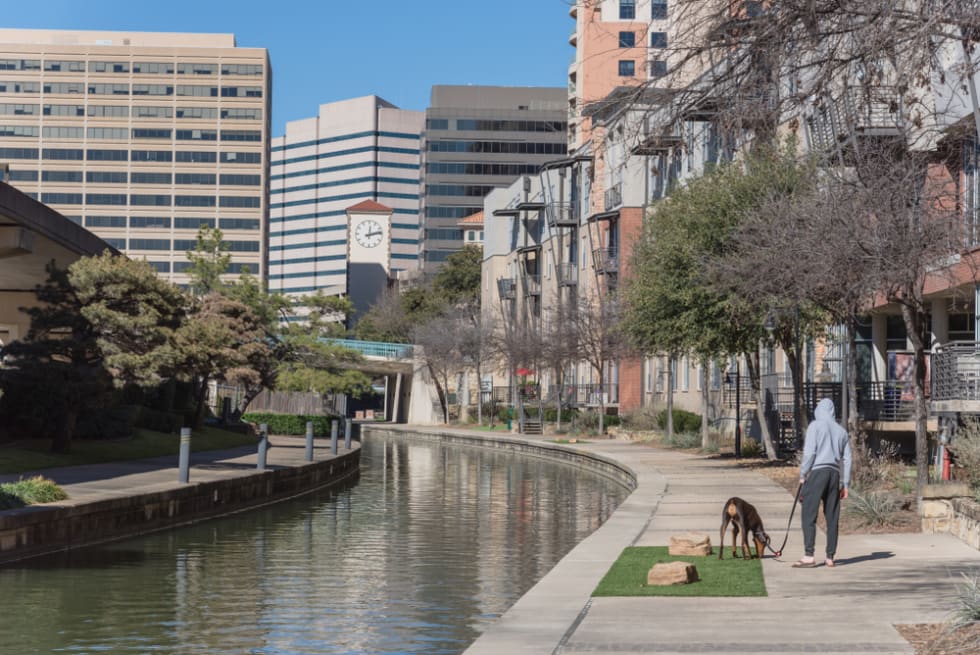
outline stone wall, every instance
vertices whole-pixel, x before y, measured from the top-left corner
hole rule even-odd
[[[932,533],[949,533],[974,548],[980,550],[980,505],[972,498],[966,485],[954,484],[952,485],[927,485],[923,492],[922,516],[921,525],[923,532]]]
[[[0,514],[0,564],[65,550],[140,536],[250,509],[296,497],[352,479],[359,473],[360,448],[356,448],[350,452],[335,458],[294,467],[267,470],[229,479],[189,484],[166,490],[90,502],[63,502],[25,507]]]

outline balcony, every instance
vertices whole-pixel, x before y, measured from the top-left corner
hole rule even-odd
[[[524,291],[524,296],[541,296],[541,282],[539,274],[529,273],[524,273],[522,276]]]
[[[593,264],[596,271],[601,274],[616,274],[619,270],[618,249],[615,247],[607,247],[593,250]]]
[[[931,358],[931,410],[932,414],[950,412],[980,412],[980,342],[952,342],[935,348]]]
[[[546,209],[546,218],[549,228],[566,227],[573,227],[579,224],[578,215],[578,208],[577,204],[568,202],[551,202]]]
[[[860,89],[848,89],[839,99],[827,99],[819,106],[814,108],[811,115],[806,120],[808,138],[813,149],[829,152],[852,137],[894,137],[900,135],[904,124],[904,111],[900,94],[892,86],[875,87],[868,92]]]
[[[556,270],[556,275],[559,286],[573,286],[577,285],[577,280],[578,272],[577,265],[573,262],[565,262],[557,265]]]
[[[516,280],[513,278],[498,278],[497,281],[498,294],[501,300],[512,300],[516,298]]]
[[[573,30],[570,35],[568,40],[569,44],[573,47],[577,45],[577,30]]]
[[[623,205],[622,194],[622,184],[620,181],[604,192],[604,211],[610,211],[618,208]]]

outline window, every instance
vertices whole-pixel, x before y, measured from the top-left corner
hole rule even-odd
[[[172,152],[168,151],[132,150],[131,155],[131,161],[138,162],[170,162],[173,158]]]
[[[260,221],[257,219],[223,218],[219,220],[219,225],[222,230],[228,229],[233,230],[256,230],[260,229]]]
[[[124,172],[100,171],[90,171],[86,173],[86,181],[90,183],[119,184],[126,184],[127,180],[127,174]]]
[[[161,128],[134,128],[132,131],[132,138],[137,139],[170,139],[172,136],[172,130]]]
[[[129,131],[125,128],[108,128],[88,127],[87,132],[88,138],[93,139],[127,139],[129,135]]]
[[[82,127],[52,126],[42,128],[43,137],[47,139],[72,139],[83,138],[84,132]]]
[[[85,61],[70,61],[48,60],[44,64],[44,70],[52,72],[85,72]]]
[[[619,48],[630,48],[635,47],[635,32],[629,31],[620,31],[619,34]]]
[[[648,69],[649,77],[654,79],[666,76],[667,72],[667,63],[663,60],[652,60],[648,62]]]
[[[123,106],[89,105],[87,109],[87,115],[91,117],[129,117],[129,106]]]
[[[126,238],[102,238],[106,243],[117,250],[126,249]]]
[[[257,241],[241,241],[231,240],[226,242],[228,246],[228,250],[231,252],[260,252],[260,243]]]
[[[176,130],[176,140],[192,140],[213,141],[217,141],[217,130],[205,130],[196,129],[192,130]]]
[[[117,228],[126,228],[126,216],[104,216],[96,215],[86,217],[85,222],[86,227]]]
[[[619,18],[622,20],[631,20],[635,19],[636,11],[636,5],[635,0],[620,0],[619,7]]]
[[[235,86],[223,86],[221,89],[221,97],[243,97],[261,98],[263,94],[262,87],[252,86],[239,87]]]
[[[222,174],[220,177],[220,183],[223,185],[248,186],[259,186],[261,182],[261,175],[230,174]]]
[[[426,122],[426,129],[433,130],[449,130],[449,124],[448,119],[428,119]]]
[[[172,74],[174,71],[174,67],[173,63],[167,62],[160,63],[158,62],[134,62],[132,67],[133,73],[140,74]]]
[[[0,115],[36,115],[41,107],[37,104],[0,104]]]
[[[177,195],[174,198],[174,205],[184,207],[214,207],[216,204],[216,200],[214,196],[203,196]]]
[[[257,208],[261,206],[261,201],[259,197],[224,196],[220,198],[220,207],[245,208]]]
[[[40,60],[7,59],[0,59],[0,70],[40,70]]]
[[[58,160],[69,160],[78,161],[84,159],[84,151],[80,149],[45,148],[43,151],[43,159]]]
[[[651,39],[650,48],[663,49],[667,48],[667,32],[651,32]]]
[[[221,141],[241,141],[256,142],[261,141],[261,131],[253,130],[221,130]]]
[[[134,184],[164,184],[168,185],[172,183],[172,177],[170,173],[151,173],[133,172],[130,177],[130,182]]]
[[[125,62],[100,62],[94,61],[89,63],[89,72],[105,73],[107,72],[116,73],[129,73],[129,64]]]
[[[216,64],[198,63],[183,63],[178,65],[177,72],[180,76],[184,74],[191,75],[214,75],[217,70]]]
[[[217,160],[217,154],[213,152],[183,151],[177,151],[175,161],[181,163],[215,163]]]
[[[43,193],[41,197],[41,202],[48,204],[61,204],[82,205],[82,194],[78,193]]]
[[[174,227],[178,229],[190,229],[197,230],[201,226],[206,226],[210,228],[215,228],[215,218],[181,217],[174,217]]]
[[[49,170],[42,172],[42,181],[51,182],[67,182],[74,183],[83,181],[83,176],[81,171],[67,171]]]
[[[36,126],[14,125],[0,125],[0,137],[37,137],[39,134],[39,130]]]
[[[179,185],[214,185],[216,181],[216,174],[194,173],[177,173],[175,176],[175,183]]]
[[[132,216],[129,222],[131,228],[155,228],[170,229],[171,220],[170,217],[158,216]]]
[[[171,265],[170,262],[164,261],[149,261],[147,262],[157,273],[169,273],[171,269]]]
[[[134,106],[132,112],[133,116],[137,118],[173,118],[173,110],[171,107],[159,106]]]
[[[222,64],[221,69],[222,75],[260,76],[263,74],[263,66],[254,64]]]
[[[129,239],[129,249],[134,250],[170,250],[170,239]]]
[[[132,95],[136,96],[139,95],[166,96],[172,96],[174,88],[170,85],[148,84],[133,84],[132,89]]]
[[[965,240],[965,246],[971,247],[980,243],[980,148],[974,140],[968,140],[964,143],[963,152],[963,191],[962,204],[964,212]]]
[[[651,7],[651,18],[655,20],[662,20],[668,18],[667,2],[662,0],[653,0]]]
[[[84,92],[84,85],[80,83],[50,82],[45,82],[43,86],[44,92],[46,94],[80,94]],[[0,83],[0,90],[4,90],[2,87],[2,83]],[[37,92],[36,89],[29,92]]]
[[[177,85],[176,96],[199,97],[215,97],[218,95],[218,91],[217,87],[210,86],[190,85]]]
[[[84,105],[44,105],[42,111],[43,115],[48,116],[66,116],[79,117],[85,115],[85,109]]]
[[[36,182],[38,179],[38,172],[35,170],[11,170],[8,174],[9,180],[15,182]],[[4,156],[0,153],[0,157]]]
[[[130,205],[139,206],[171,206],[171,199],[170,195],[142,194],[130,194]]]
[[[90,161],[127,161],[129,157],[129,153],[125,150],[103,150],[89,149],[87,152],[87,159]]]
[[[235,109],[221,109],[221,119],[244,120],[260,120],[262,116],[262,109],[237,108]]]
[[[745,3],[745,10],[747,18],[755,18],[761,16],[763,12],[762,1],[747,0]]]
[[[39,151],[35,148],[0,148],[0,159],[37,159]]]
[[[86,204],[93,205],[116,205],[123,206],[127,204],[127,198],[126,194],[108,194],[90,193],[86,195]]]
[[[220,156],[221,163],[248,164],[256,164],[261,163],[261,153],[255,152],[222,152]]]
[[[96,95],[129,95],[129,84],[88,84],[88,93]]]
[[[618,68],[619,76],[624,77],[631,77],[635,75],[635,62],[631,60],[620,60],[618,63]]]
[[[217,118],[217,109],[212,107],[177,107],[176,116],[179,119],[212,119]]]

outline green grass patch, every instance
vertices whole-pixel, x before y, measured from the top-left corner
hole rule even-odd
[[[67,499],[67,495],[64,490],[51,480],[39,476],[29,479],[24,479],[14,482],[0,484],[0,510],[11,509],[28,505],[52,502]]]
[[[552,443],[563,444],[583,444],[590,443],[589,441],[584,439],[579,439],[572,438],[568,439],[557,439],[551,440]]]
[[[593,592],[594,596],[767,596],[760,560],[725,559],[719,560],[716,555],[701,557],[669,556],[667,547],[631,547],[625,549]],[[670,561],[682,561],[696,564],[700,581],[690,584],[666,586],[647,586],[647,573],[654,564]]]
[[[31,439],[14,442],[0,447],[0,473],[18,473],[46,468],[139,459],[167,455],[177,455],[179,451],[179,436],[141,429],[132,438],[120,440],[77,440],[72,443],[72,452],[64,454],[50,453],[50,440]],[[210,427],[193,431],[191,445],[193,452],[227,449],[256,444],[255,437]]]
[[[506,432],[510,431],[505,424],[498,424],[493,426],[483,425],[474,425],[472,429],[480,431]]]

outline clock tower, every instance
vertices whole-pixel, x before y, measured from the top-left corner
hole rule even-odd
[[[393,209],[372,200],[366,200],[347,209],[347,290],[355,311],[351,324],[355,323],[376,301],[388,286],[391,272],[390,260],[391,256],[391,223]]]

